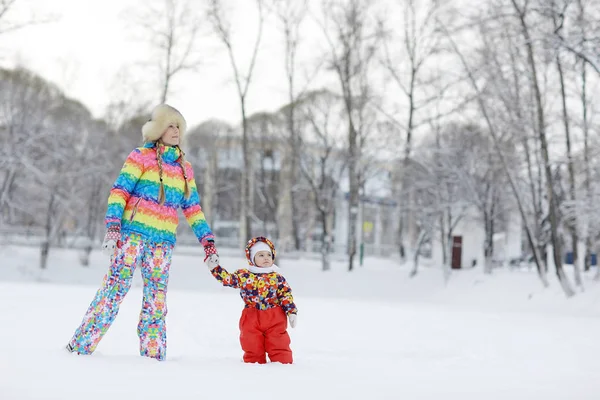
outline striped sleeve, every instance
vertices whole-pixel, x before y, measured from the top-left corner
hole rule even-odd
[[[107,228],[112,227],[120,227],[122,217],[126,204],[134,189],[144,170],[143,156],[140,149],[135,149],[128,156],[110,192],[108,199],[108,205],[105,220],[105,224]]]
[[[214,241],[214,236],[200,205],[200,199],[195,181],[193,169],[189,163],[186,164],[190,188],[190,197],[187,199],[184,197],[181,207],[184,215],[193,232],[203,246],[206,246],[210,241]]]

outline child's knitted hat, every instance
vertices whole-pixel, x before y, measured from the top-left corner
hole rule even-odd
[[[273,243],[265,237],[260,236],[249,240],[247,244],[245,249],[246,257],[250,265],[254,265],[254,258],[256,254],[260,251],[269,251],[272,255],[274,261],[276,253]]]

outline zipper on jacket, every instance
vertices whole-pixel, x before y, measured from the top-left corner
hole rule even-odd
[[[132,213],[129,220],[132,221],[134,217],[137,212],[137,209],[139,204],[141,200],[139,197],[135,204],[133,208]]]

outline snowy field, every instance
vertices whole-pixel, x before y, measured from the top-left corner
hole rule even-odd
[[[600,285],[586,276],[586,292],[567,301],[553,276],[551,289],[542,290],[534,271],[497,270],[493,276],[484,276],[480,270],[454,272],[446,287],[439,269],[426,267],[416,278],[408,279],[408,269],[386,260],[367,259],[364,266],[349,274],[339,262],[329,273],[321,273],[317,260],[284,260],[279,263],[293,290],[300,314],[297,329],[290,330],[295,365],[249,365],[242,363],[237,329],[242,303],[236,290],[221,287],[208,272],[200,257],[176,252],[170,278],[167,361],[162,363],[139,356],[136,329],[141,297],[141,279],[138,272],[117,319],[93,356],[76,356],[63,349],[90,302],[106,270],[108,260],[99,253],[93,253],[91,268],[80,267],[75,251],[54,250],[47,271],[37,270],[38,251],[27,247],[7,246],[0,248],[0,400],[39,399],[326,399],[497,400],[600,399]],[[241,251],[239,256],[222,256],[222,265],[231,270],[246,266]]]

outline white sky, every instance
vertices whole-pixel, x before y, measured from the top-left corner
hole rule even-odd
[[[160,3],[164,0],[16,0],[19,7],[9,18],[24,19],[34,11],[38,17],[55,16],[57,21],[28,27],[14,33],[0,35],[0,66],[11,68],[20,64],[59,86],[70,97],[83,102],[97,118],[104,117],[106,107],[112,100],[136,98],[158,103],[160,94],[158,75],[148,67],[153,58],[147,40],[141,39],[134,18],[151,1]],[[230,62],[224,46],[212,34],[208,21],[204,20],[204,31],[211,34],[204,37],[198,47],[204,62],[197,72],[185,72],[174,79],[167,102],[181,110],[191,126],[212,118],[221,119],[236,125],[241,120],[239,102],[233,80]],[[287,103],[287,83],[285,77],[283,47],[283,34],[275,18],[271,16],[266,20],[252,84],[248,95],[247,110],[249,114],[259,111],[273,111]],[[246,71],[256,36],[257,16],[255,0],[224,0],[230,7],[234,30],[234,50],[242,71]],[[327,45],[321,30],[311,18],[307,18],[303,27],[298,64],[304,69],[298,72],[300,80],[312,73],[317,61],[326,50]],[[400,119],[405,117],[405,98],[396,84],[379,80],[377,90],[390,101],[390,113],[399,112]],[[391,25],[400,29],[404,20],[398,13],[398,3],[394,0],[380,0],[379,4],[388,4],[386,17]],[[333,74],[322,71],[311,85],[314,89],[326,86],[337,88],[338,84]],[[198,9],[198,14],[202,16],[207,0],[190,0]],[[452,72],[452,63],[445,61],[442,67],[446,74]],[[321,0],[311,0],[316,11],[321,4]],[[399,42],[396,50],[403,50]]]
[[[52,15],[59,19],[55,22],[29,27],[20,31],[0,36],[0,64],[5,67],[24,66],[59,86],[67,95],[84,103],[96,117],[102,117],[107,104],[114,97],[126,98],[132,93],[158,101],[160,91],[152,86],[158,83],[154,72],[141,64],[150,59],[147,44],[135,38],[135,26],[130,12],[144,6],[145,0],[113,0],[93,1],[71,0],[17,0],[20,7],[11,17],[29,16],[34,9],[37,16]],[[224,49],[213,36],[204,40],[201,49],[208,55],[197,73],[186,72],[175,79],[167,102],[180,109],[188,121],[190,126],[210,118],[219,118],[235,124],[240,120],[239,102],[233,84],[230,62]],[[263,39],[255,72],[256,79],[250,89],[248,101],[249,112],[274,110],[286,103],[282,35],[271,19],[263,32]],[[257,15],[253,0],[232,0],[235,35],[234,44],[239,62],[246,66],[251,48],[255,38]],[[305,51],[315,52],[315,46],[306,41]],[[199,8],[204,6],[205,0],[192,0]]]

